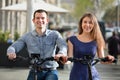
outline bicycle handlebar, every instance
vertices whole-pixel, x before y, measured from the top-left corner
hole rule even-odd
[[[91,61],[93,66],[94,65],[98,63],[99,62],[106,62],[110,60],[106,57],[104,58],[99,58],[91,59],[91,57],[88,57],[84,59],[85,58],[75,58],[71,57],[66,60],[68,61],[74,62],[78,61],[76,62],[80,62],[84,64],[85,64],[89,62],[90,63]],[[42,64],[47,61],[51,61],[55,60],[55,61],[57,60],[53,57],[48,57],[43,59],[41,58],[37,58],[37,64]],[[33,58],[28,57],[26,58],[21,56],[17,56],[13,61],[20,60],[18,59],[30,62],[32,59]],[[111,61],[114,63],[118,60],[116,59],[113,60],[115,61]],[[61,60],[62,62],[62,56],[61,58],[60,56],[59,61]],[[92,61],[93,61],[93,62],[92,63]]]
[[[71,58],[73,57],[69,58],[68,57],[68,61],[74,62],[79,61],[77,62],[85,63],[93,61],[92,65],[94,65],[98,63],[99,62],[106,62],[110,60],[106,57],[104,58],[96,58],[92,60],[91,58],[91,60],[89,59],[76,58]],[[116,59],[113,60],[115,61],[111,61],[114,63],[118,60]]]
[[[14,59],[12,60],[14,61],[21,60],[29,62],[30,64],[34,64],[34,62],[39,65],[40,65],[47,61],[52,61],[57,59],[54,59],[54,57],[41,58],[34,58],[34,59],[30,57],[26,57],[18,56]]]
[[[18,56],[13,60],[19,60],[17,59],[24,60],[31,60],[33,58],[27,57]],[[48,57],[46,58],[38,58],[39,62],[41,59],[41,61],[45,61],[52,60],[50,61],[55,60],[54,57]]]

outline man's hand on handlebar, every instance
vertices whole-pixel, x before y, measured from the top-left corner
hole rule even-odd
[[[16,53],[7,53],[8,58],[11,60],[15,59],[16,57]]]
[[[59,59],[59,61],[63,64],[64,64],[68,61],[68,57],[66,56],[61,56]]]
[[[66,56],[62,54],[59,54],[55,55],[54,59],[56,59],[56,61],[60,61],[63,65],[64,64],[67,62],[67,56]]]

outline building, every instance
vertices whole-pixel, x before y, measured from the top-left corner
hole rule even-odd
[[[27,15],[25,11],[16,11],[12,10],[14,11],[8,11],[10,10],[6,11],[0,10],[0,16],[1,14],[0,18],[1,22],[0,20],[0,28],[2,32],[8,31],[9,32],[13,35],[11,36],[14,37],[14,33],[17,32],[21,35],[20,36],[26,32],[30,30],[29,29],[27,26],[27,22],[25,21],[29,20],[27,18],[28,13]],[[30,0],[0,0],[0,8],[7,6],[16,4],[26,2]],[[60,25],[59,23],[63,21],[60,19],[60,17],[61,15],[50,13],[50,22],[53,23],[53,26]],[[58,6],[60,6],[60,0],[43,0],[47,3],[48,3]],[[32,0],[35,2],[39,1],[41,0]],[[58,27],[60,26],[56,26]]]

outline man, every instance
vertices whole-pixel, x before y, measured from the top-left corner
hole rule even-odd
[[[112,34],[112,35],[109,39],[108,37],[107,43],[108,41],[108,53],[113,56],[117,59],[118,59],[118,55],[120,52],[120,40],[118,35],[117,32],[113,31]],[[117,64],[117,61],[114,63]]]
[[[10,46],[7,50],[7,54],[8,58],[12,60],[12,59],[16,58],[16,53],[20,51],[24,46],[26,46],[29,53],[29,55],[36,53],[39,53],[40,54],[40,58],[46,58],[52,56],[57,60],[61,57],[62,57],[66,56],[67,52],[67,46],[65,41],[62,37],[58,31],[52,30],[47,29],[47,26],[49,21],[48,17],[48,13],[44,10],[40,9],[38,10],[36,10],[33,15],[33,20],[32,20],[35,26],[35,30],[34,30],[31,32],[29,32],[25,34],[19,39]],[[58,63],[55,61],[48,61],[44,63],[40,66],[40,69],[42,69],[42,71],[40,70],[37,70],[37,76],[38,80],[58,80],[58,74],[56,68],[58,67]],[[33,69],[31,69],[28,76],[27,80],[34,80],[34,74],[32,70]],[[59,52],[57,54],[55,53],[56,49],[56,45],[59,49]],[[39,67],[37,68],[39,69]]]

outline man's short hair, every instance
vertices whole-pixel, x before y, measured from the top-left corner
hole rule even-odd
[[[35,14],[37,13],[40,13],[45,12],[48,17],[48,12],[46,10],[42,9],[39,9],[35,11],[33,15],[33,18],[35,18]]]

